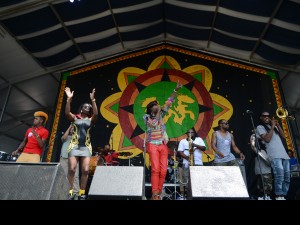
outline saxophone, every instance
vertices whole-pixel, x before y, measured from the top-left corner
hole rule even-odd
[[[188,137],[189,149],[189,165],[192,166],[194,165],[194,149],[192,145],[193,143],[193,141],[191,137],[191,133],[190,132]]]

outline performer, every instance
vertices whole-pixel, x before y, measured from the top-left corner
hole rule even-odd
[[[119,155],[119,154],[115,152],[116,151],[110,149],[110,145],[108,144],[104,146],[104,148],[103,155],[105,159],[106,165],[113,165],[113,161],[114,163],[113,159],[117,159]],[[115,164],[119,164],[117,163],[119,162],[115,163]]]
[[[92,93],[90,93],[90,97],[92,104],[85,103],[80,106],[79,110],[79,114],[72,114],[70,111],[70,104],[73,97],[74,91],[71,92],[70,88],[66,86],[65,91],[67,98],[65,112],[66,116],[73,124],[73,133],[72,138],[70,144],[68,148],[69,164],[68,179],[70,183],[71,187],[68,195],[73,196],[73,189],[74,177],[76,170],[77,165],[79,160],[81,168],[80,186],[79,195],[79,200],[86,200],[85,190],[88,179],[89,167],[90,158],[92,154],[92,148],[90,140],[90,128],[96,121],[98,113],[95,96],[95,89],[92,90]]]
[[[24,140],[22,142],[17,149],[11,155],[15,155],[21,152],[23,153],[18,157],[18,158],[16,162],[29,162],[38,163],[40,162],[44,147],[49,135],[49,132],[44,127],[48,119],[48,115],[44,112],[40,111],[38,111],[34,113],[34,117],[33,126],[26,131]]]
[[[164,181],[166,176],[168,163],[168,148],[167,146],[168,138],[165,125],[163,119],[175,98],[177,91],[183,86],[178,82],[176,87],[171,95],[165,103],[162,110],[157,101],[150,102],[147,106],[146,113],[143,117],[144,121],[147,126],[147,152],[150,156],[151,168],[152,200],[161,200],[161,194]]]
[[[257,196],[257,200],[271,200],[271,195],[273,187],[272,183],[273,183],[271,168],[271,162],[267,154],[265,149],[265,145],[262,143],[260,137],[259,139],[260,145],[259,143],[260,149],[258,155],[257,154],[257,149],[255,143],[255,134],[252,134],[250,138],[250,144],[251,148],[255,153],[255,172],[256,178]],[[263,179],[264,184],[263,186],[262,180]],[[257,158],[260,157],[259,159]]]
[[[72,123],[67,130],[65,132],[61,138],[62,142],[63,142],[62,146],[61,151],[60,163],[67,177],[68,174],[69,166],[69,163],[67,150],[69,146],[72,136],[73,130]],[[79,167],[76,168],[76,169],[73,187],[73,194],[72,196],[68,196],[73,200],[76,194],[77,195],[78,195],[79,189]]]
[[[182,178],[180,186],[180,190],[182,195],[184,194],[183,186],[187,187],[186,184],[188,183],[189,165],[190,160],[189,157],[190,156],[189,151],[189,145],[188,138],[184,139],[182,139],[179,143],[178,151],[183,159],[183,165]],[[193,129],[189,129],[187,133],[186,131],[187,136],[191,135],[192,142],[192,146],[194,149],[194,165],[197,166],[201,166],[203,165],[202,158],[202,152],[200,151],[205,151],[206,147],[204,142],[202,138],[198,137],[194,129],[192,128]]]
[[[215,159],[213,165],[216,166],[239,166],[238,162],[236,161],[235,157],[231,152],[231,146],[235,153],[239,155],[241,160],[244,160],[245,158],[244,154],[242,153],[236,145],[234,139],[233,135],[229,132],[228,133],[229,125],[228,120],[222,119],[218,121],[219,129],[220,130],[216,131],[212,134],[212,138],[211,143],[212,147],[215,152]]]
[[[271,120],[269,112],[264,111],[260,115],[260,119],[261,123],[257,127],[257,132],[263,140],[266,147],[267,153],[271,160],[271,165],[274,177],[274,183],[275,190],[276,200],[285,200],[285,196],[286,196],[289,188],[290,182],[290,166],[289,157],[282,142],[281,138],[285,138],[283,131],[280,125],[277,120],[273,119]]]

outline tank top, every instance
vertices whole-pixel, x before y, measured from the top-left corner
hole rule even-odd
[[[219,163],[228,162],[235,159],[235,157],[231,152],[231,136],[229,132],[227,130],[225,138],[222,136],[219,131],[216,131],[216,146],[219,152],[221,152],[224,156],[224,158],[220,158],[216,153],[215,156],[215,163]]]

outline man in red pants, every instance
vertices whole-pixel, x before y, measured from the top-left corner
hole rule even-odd
[[[166,127],[163,121],[163,117],[165,116],[176,96],[177,91],[183,86],[178,82],[176,87],[171,95],[165,103],[162,110],[157,101],[150,102],[147,106],[146,113],[143,117],[144,121],[147,126],[147,153],[149,154],[151,165],[151,174],[152,196],[152,200],[161,200],[161,194],[164,181],[166,176],[168,164],[168,146],[167,148],[168,137],[166,131]]]

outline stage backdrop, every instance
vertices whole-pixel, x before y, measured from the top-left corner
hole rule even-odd
[[[194,127],[198,135],[204,139],[208,150],[206,152],[213,161],[214,157],[210,142],[212,133],[217,126],[218,120],[223,119],[229,120],[230,129],[234,136],[237,146],[247,155],[249,150],[249,140],[252,130],[250,118],[245,112],[249,110],[254,112],[255,123],[257,126],[259,113],[263,110],[267,110],[273,115],[278,107],[284,105],[280,90],[277,74],[273,71],[193,51],[168,44],[162,44],[157,46],[123,55],[63,73],[57,103],[56,113],[49,143],[49,148],[46,161],[58,161],[61,147],[61,134],[68,128],[69,124],[64,114],[66,99],[64,91],[65,87],[69,87],[75,92],[71,106],[71,112],[76,113],[80,105],[85,102],[90,102],[89,93],[96,87],[96,100],[99,110],[99,117],[95,126],[92,130],[92,147],[98,147],[110,143],[115,151],[127,151],[132,153],[131,158],[134,165],[142,165],[142,157],[145,126],[142,117],[145,112],[146,106],[150,101],[157,100],[162,106],[175,87],[178,80],[184,87],[178,92],[178,96],[165,118],[168,133],[171,143],[175,146],[184,137],[184,133],[190,128]],[[286,121],[283,121],[283,127],[285,132],[288,148],[294,149]],[[203,158],[204,162],[209,162],[205,154]],[[149,160],[146,154],[146,163],[149,167]],[[120,156],[120,161],[128,158]]]

